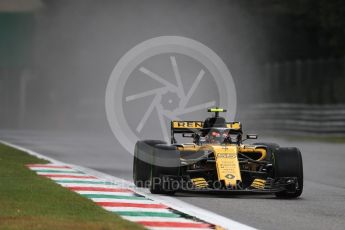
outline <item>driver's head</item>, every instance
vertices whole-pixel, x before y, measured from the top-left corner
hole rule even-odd
[[[208,141],[212,143],[223,143],[225,138],[227,137],[227,133],[222,130],[218,129],[214,129],[210,130],[210,131],[207,136]]]

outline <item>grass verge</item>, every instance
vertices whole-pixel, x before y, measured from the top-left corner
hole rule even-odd
[[[51,180],[39,176],[25,166],[26,164],[47,163],[47,161],[34,157],[16,149],[0,144],[0,229],[88,229],[92,230],[101,229],[144,229],[139,225],[122,219],[118,216],[103,209],[87,199],[56,184]]]

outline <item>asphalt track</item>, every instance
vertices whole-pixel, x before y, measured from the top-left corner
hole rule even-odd
[[[345,144],[298,141],[291,141],[280,138],[267,138],[260,138],[260,141],[278,142],[281,146],[295,146],[301,149],[304,163],[305,183],[304,191],[301,198],[293,200],[279,200],[270,195],[238,195],[234,196],[226,195],[208,195],[179,193],[174,196],[181,200],[259,229],[316,229],[345,229]],[[91,168],[122,178],[131,180],[132,174],[132,156],[124,151],[110,133],[97,134],[69,132],[15,131],[1,130],[0,139],[22,146],[58,160]]]

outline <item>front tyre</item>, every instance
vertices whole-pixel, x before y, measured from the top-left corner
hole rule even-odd
[[[168,145],[164,144],[159,144],[154,147],[153,156],[153,160],[151,164],[150,182],[149,189],[151,193],[156,194],[174,194],[177,189],[176,184],[174,185],[171,179],[172,177],[176,177],[179,175],[180,163],[180,153],[175,146]]]
[[[281,198],[297,198],[302,194],[303,190],[303,165],[301,151],[297,148],[278,148],[273,154],[275,179],[287,177],[286,178],[292,177],[291,178],[297,178],[297,182],[294,188],[288,188],[283,191],[275,193],[276,197]]]
[[[137,141],[136,145],[135,146],[133,162],[133,180],[134,184],[138,187],[147,187],[150,177],[150,172],[151,168],[150,163],[152,161],[153,153],[153,149],[155,145],[160,144],[166,144],[166,142],[165,141],[157,140],[145,140],[141,141]]]

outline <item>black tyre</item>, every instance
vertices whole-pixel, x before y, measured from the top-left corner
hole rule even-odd
[[[269,161],[270,160],[272,159],[272,153],[281,146],[277,145],[279,144],[273,143],[254,143],[254,145],[261,145],[266,147],[267,149],[267,156],[266,154],[265,160]]]
[[[273,153],[274,163],[274,170],[275,178],[290,177],[297,177],[297,185],[293,188],[288,188],[284,191],[275,193],[276,196],[280,198],[294,198],[298,197],[302,194],[303,188],[303,165],[301,151],[297,148],[279,148]]]
[[[177,146],[173,146],[164,144],[159,144],[154,147],[153,156],[153,160],[151,164],[150,185],[149,189],[151,193],[156,194],[174,194],[177,188],[170,180],[167,180],[167,176],[178,176],[180,167],[180,154],[176,147]]]
[[[133,162],[133,180],[135,185],[139,187],[146,187],[148,184],[150,177],[150,172],[151,168],[150,163],[152,161],[153,151],[153,147],[158,144],[166,144],[166,142],[165,141],[157,140],[145,140],[143,141],[138,141],[135,146]]]

